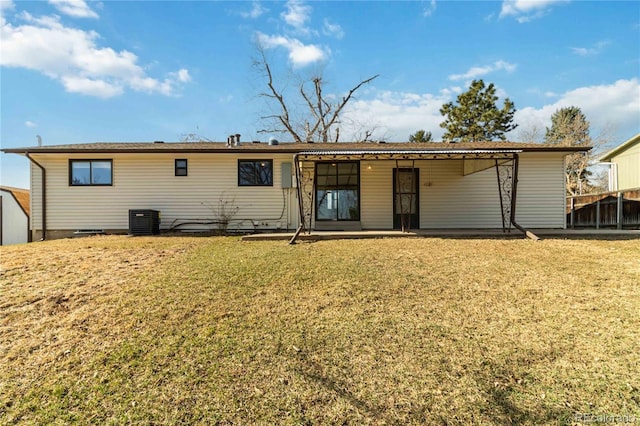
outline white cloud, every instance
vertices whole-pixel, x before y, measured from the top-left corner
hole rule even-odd
[[[555,103],[545,105],[539,108],[527,107],[517,110],[514,117],[515,121],[523,127],[535,125],[545,127],[550,126],[550,117],[557,110],[564,107],[575,106],[579,107],[590,122],[592,131],[596,133],[610,126],[623,135],[637,133],[640,128],[640,82],[638,78],[626,80],[622,79],[610,84],[582,87],[563,93]]]
[[[344,32],[342,28],[339,24],[335,24],[331,23],[328,19],[325,18],[323,22],[323,34],[327,35],[328,36],[333,36],[338,39],[342,39],[344,36]]]
[[[423,12],[423,16],[425,17],[429,17],[435,12],[436,8],[436,0],[431,0],[428,6],[424,8]]]
[[[312,9],[311,7],[298,0],[289,0],[286,5],[287,9],[286,12],[282,12],[281,15],[285,22],[299,32],[303,34],[307,34],[311,31],[305,26],[310,19],[310,16]]]
[[[511,73],[517,68],[517,64],[512,64],[505,61],[500,60],[488,65],[479,67],[473,67],[469,69],[466,73],[462,74],[453,74],[448,76],[449,79],[453,81],[474,79],[496,71],[503,70]]]
[[[14,2],[11,0],[0,0],[0,11],[8,10],[12,10],[15,6]]]
[[[190,82],[191,81],[191,77],[188,70],[186,69],[181,69],[176,72],[170,72],[169,75],[171,78],[177,81],[184,83]]]
[[[434,140],[440,140],[445,130],[438,126],[443,120],[439,110],[443,104],[452,100],[454,91],[450,89],[444,89],[438,94],[420,94],[404,92],[381,91],[375,92],[374,99],[364,100],[352,100],[345,109],[341,133],[352,139],[357,138],[358,130],[364,128],[376,128],[378,132],[384,134],[390,141],[407,141],[409,135],[420,129],[432,132]],[[374,134],[373,139],[380,138],[380,135]]]
[[[104,80],[98,79],[93,79],[85,77],[73,76],[61,76],[60,78],[67,92],[83,94],[103,98],[108,98],[122,94],[124,90],[122,86],[118,84],[110,83]]]
[[[501,11],[499,17],[501,18],[509,16],[513,16],[519,23],[525,23],[543,16],[548,13],[552,5],[562,3],[566,3],[570,0],[504,0],[502,4]]]
[[[583,47],[571,47],[572,52],[580,56],[591,56],[599,54],[606,46],[611,43],[607,41],[600,41],[591,47],[587,48]]]
[[[377,128],[379,132],[384,132],[390,141],[406,141],[409,135],[420,129],[431,131],[435,140],[441,140],[444,130],[438,126],[444,120],[439,111],[443,104],[454,100],[459,88],[448,87],[435,94],[420,94],[404,92],[381,91],[371,90],[373,96],[369,99],[354,99],[346,106],[340,130],[344,140],[348,140],[362,128]],[[550,117],[557,110],[563,107],[574,106],[580,107],[591,123],[592,133],[596,135],[608,127],[612,127],[620,134],[624,136],[637,133],[640,126],[640,79],[634,78],[629,80],[619,80],[611,84],[584,87],[575,89],[560,95],[555,102],[539,107],[522,107],[516,111],[514,119],[520,126],[506,137],[516,140],[521,129],[536,126],[543,129],[550,124]]]
[[[90,8],[84,0],[48,0],[57,10],[66,15],[78,18],[98,18],[98,14]]]
[[[188,70],[184,69],[171,73],[163,80],[149,77],[141,66],[137,64],[137,55],[125,50],[118,52],[108,47],[99,47],[95,44],[100,35],[94,31],[87,31],[64,26],[56,16],[48,16],[37,18],[23,11],[18,17],[28,22],[23,25],[15,26],[3,20],[0,35],[3,41],[0,47],[0,62],[1,66],[24,68],[35,70],[61,82],[67,91],[92,96],[107,98],[122,94],[126,88],[138,91],[168,95],[174,94],[177,86],[190,80]]]
[[[293,66],[300,67],[324,60],[328,57],[331,51],[312,44],[306,45],[297,39],[280,36],[271,36],[260,33],[257,33],[258,41],[264,49],[269,49],[279,47],[283,47],[289,51],[289,59]]]
[[[34,122],[27,120],[28,121],[24,121],[26,122],[24,123],[26,127],[33,128],[37,127],[37,124]]]
[[[264,8],[259,1],[253,1],[251,10],[247,12],[241,12],[240,14],[243,18],[252,19],[256,19],[261,16],[269,10],[265,8]]]

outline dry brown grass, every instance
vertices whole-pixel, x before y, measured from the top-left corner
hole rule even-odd
[[[234,238],[149,238],[99,237],[2,248],[0,296],[0,423],[144,423],[425,424],[464,423],[487,424],[555,424],[573,421],[575,413],[634,415],[640,420],[640,241],[548,240],[536,243],[522,240],[452,240],[440,239],[329,241],[289,246],[282,242],[241,242]]]

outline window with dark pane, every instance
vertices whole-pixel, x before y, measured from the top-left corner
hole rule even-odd
[[[316,219],[322,221],[349,221],[360,220],[359,183],[359,162],[337,162],[333,163],[316,163]]]
[[[238,160],[238,186],[273,186],[273,160]]]
[[[69,160],[69,186],[108,186],[112,185],[112,160]]]
[[[175,176],[187,176],[188,174],[187,159],[176,159],[175,162]]]

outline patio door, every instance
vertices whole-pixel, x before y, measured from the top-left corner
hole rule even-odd
[[[393,211],[394,217],[394,229],[419,229],[419,170],[410,168],[395,168],[393,176],[393,191],[394,207]]]

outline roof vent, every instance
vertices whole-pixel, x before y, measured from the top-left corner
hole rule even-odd
[[[154,141],[154,143],[159,144],[164,143],[164,141],[162,141],[156,140],[158,141]]]
[[[274,139],[273,137],[269,139],[268,143],[269,144],[267,145],[274,146],[279,144],[279,142],[275,137]]]
[[[258,140],[255,140],[251,142],[254,144],[258,144],[262,143]]]

